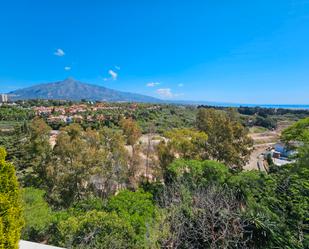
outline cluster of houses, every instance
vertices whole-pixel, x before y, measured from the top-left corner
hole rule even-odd
[[[52,114],[59,114],[63,115],[68,114],[70,115],[80,113],[89,112],[93,112],[103,110],[119,110],[126,109],[135,110],[139,107],[138,106],[137,104],[131,104],[128,106],[107,105],[107,104],[100,103],[100,104],[93,105],[79,104],[68,106],[50,106],[46,107],[44,106],[34,107],[33,109],[36,114],[41,116],[43,115],[48,116]],[[153,106],[146,108],[147,109],[157,109],[161,107],[159,106]]]
[[[73,122],[79,123],[83,121],[92,122],[99,121],[103,121],[105,120],[105,116],[103,114],[91,115],[84,116],[76,114],[68,116],[66,115],[52,115],[47,118],[47,122],[50,123],[62,123],[69,124]]]
[[[72,122],[80,122],[85,121],[89,122],[100,121],[104,121],[105,119],[104,114],[94,113],[101,110],[120,110],[125,109],[136,110],[139,106],[136,104],[131,104],[128,106],[113,105],[102,103],[98,103],[93,105],[81,104],[77,104],[69,106],[49,106],[47,107],[43,106],[33,107],[33,110],[37,116],[42,116],[46,117],[49,123],[64,123],[68,124]],[[147,109],[151,109],[155,110],[161,107],[156,105],[145,108]],[[86,114],[89,113],[89,115]]]
[[[115,105],[104,103],[99,103],[90,105],[84,104],[77,104],[69,106],[50,106],[46,107],[44,106],[39,106],[33,107],[34,112],[35,111],[36,115],[50,115],[54,113],[65,115],[66,114],[72,114],[81,113],[89,111],[112,110],[122,110],[126,109],[135,110],[139,108],[138,104],[133,103],[125,106]],[[156,110],[162,108],[158,105],[153,105],[146,107],[142,107],[148,110]]]
[[[54,114],[67,115],[71,115],[79,113],[83,113],[89,111],[108,110],[114,109],[118,109],[118,107],[110,106],[103,105],[89,106],[85,104],[75,104],[77,105],[65,106],[50,106],[46,107],[44,106],[34,107],[33,109],[37,115],[43,116],[42,115],[48,116]]]
[[[98,121],[103,121],[105,118],[103,114],[91,115],[82,115],[83,113],[90,112],[88,113],[95,112],[101,110],[116,110],[122,108],[118,106],[110,106],[99,104],[94,106],[90,106],[85,104],[79,104],[77,105],[73,105],[68,107],[64,106],[56,106],[46,107],[42,106],[32,108],[37,116],[43,116],[47,117],[47,121],[50,123],[66,123],[77,122],[81,122],[85,120],[89,122]]]

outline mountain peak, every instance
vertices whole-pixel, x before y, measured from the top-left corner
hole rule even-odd
[[[72,77],[68,77],[66,78],[61,82],[75,82],[76,80]]]
[[[58,83],[65,84],[80,83],[81,83],[81,82],[77,80],[72,77],[68,77],[68,78],[63,79],[65,80],[59,81],[60,82]]]
[[[10,93],[11,98],[14,100],[41,99],[69,100],[79,101],[79,100],[83,99],[95,101],[126,102],[142,102],[157,103],[162,102],[162,100],[148,96],[132,93],[118,91],[100,86],[81,82],[71,77],[69,77],[61,81],[37,85],[30,87],[22,89],[17,90]]]

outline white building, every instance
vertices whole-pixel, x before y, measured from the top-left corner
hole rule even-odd
[[[288,164],[294,163],[297,161],[295,160],[291,160],[283,159],[273,158],[273,161],[274,165],[278,166],[282,166]]]
[[[7,103],[9,99],[8,100],[8,95],[6,94],[0,94],[0,103]]]

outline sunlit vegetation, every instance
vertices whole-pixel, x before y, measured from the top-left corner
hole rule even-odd
[[[44,116],[27,117],[10,133],[2,134],[0,142],[8,151],[6,159],[4,149],[0,154],[0,248],[15,248],[20,232],[23,239],[70,248],[198,248],[270,248],[308,248],[309,186],[309,131],[308,118],[298,121],[282,133],[282,141],[297,147],[296,162],[280,167],[272,165],[269,172],[244,171],[243,167],[248,160],[252,149],[252,141],[243,115],[249,116],[262,115],[262,110],[215,109],[165,105],[153,108],[149,105],[141,105],[136,108],[126,108],[131,104],[118,104],[122,109],[103,110],[104,115],[111,115],[95,125],[85,122],[73,122],[57,127],[56,139],[51,143],[51,125]],[[13,164],[21,187],[21,202]],[[30,106],[47,102],[24,103]],[[21,217],[22,209],[25,222],[24,227]],[[15,207],[8,212],[9,206]]]

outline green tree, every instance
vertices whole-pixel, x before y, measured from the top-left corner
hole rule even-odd
[[[309,116],[308,118],[302,119],[292,125],[283,131],[281,137],[284,142],[288,143],[292,141],[297,141],[305,143],[309,143]]]
[[[136,144],[141,135],[141,131],[138,125],[132,118],[127,118],[129,119],[123,119],[120,121],[120,125],[123,130],[125,136],[127,141],[127,144],[132,146]]]
[[[29,178],[31,178],[31,182],[29,179],[29,182],[37,186],[48,185],[48,179],[46,173],[46,168],[51,159],[52,148],[49,141],[51,128],[47,125],[43,119],[36,117],[31,121],[30,126],[30,137],[27,145],[26,146],[26,153],[27,151],[26,159],[28,171],[33,171],[34,175],[29,174]]]
[[[0,146],[6,148],[7,153],[7,157],[6,159],[11,162],[12,162],[16,169],[16,173],[19,179],[22,179],[24,175],[23,174],[28,165],[26,160],[27,156],[26,146],[25,145],[29,137],[28,126],[27,122],[22,123],[24,124],[19,124],[14,126],[14,130],[13,130],[9,132],[5,132],[1,133],[0,140]]]
[[[252,139],[248,135],[248,129],[242,126],[242,124],[235,120],[230,117],[226,112],[213,109],[200,108],[197,115],[197,121],[196,121],[198,129],[205,132],[208,136],[207,147],[210,158],[224,163],[230,167],[242,168],[246,163],[249,159],[253,143]]]
[[[129,156],[127,151],[125,147],[125,140],[122,134],[118,131],[105,127],[99,131],[100,136],[100,140],[102,143],[103,148],[107,151],[107,157],[104,163],[103,167],[103,171],[99,174],[100,180],[98,183],[101,189],[100,193],[102,197],[106,197],[116,192],[120,189],[125,188],[128,182],[129,172],[128,166]]]
[[[194,159],[208,159],[207,142],[208,138],[207,134],[203,132],[190,129],[173,129],[168,131],[164,134],[165,140],[161,141],[158,147],[158,154],[162,169],[165,169],[175,158]]]
[[[93,195],[97,195],[104,197],[114,193],[127,185],[128,179],[128,157],[123,137],[120,133],[105,127],[99,131],[93,130],[89,128],[85,132],[79,124],[72,124],[63,128],[57,138],[57,142],[54,148],[51,159],[46,166],[46,174],[48,177],[48,189],[47,194],[50,199],[56,205],[67,207],[73,203],[87,198]]]
[[[309,151],[309,118],[305,118],[298,121],[283,131],[281,137],[282,141],[286,143],[291,149],[297,149],[298,153],[298,158],[303,161],[308,159],[309,158],[305,155],[308,155]],[[309,165],[309,161],[307,161],[308,166]]]
[[[136,188],[138,187],[138,183],[139,173],[141,170],[141,160],[140,156],[141,148],[140,144],[138,144],[138,141],[141,136],[141,132],[140,128],[136,122],[131,118],[127,118],[129,119],[123,119],[120,121],[120,125],[122,129],[128,145],[131,146],[131,149],[129,165],[129,179],[131,187]]]
[[[61,131],[57,138],[57,142],[53,152],[53,157],[48,163],[46,169],[46,173],[48,177],[49,184],[49,188],[48,194],[51,199],[60,205],[68,206],[74,202],[82,199],[88,196],[92,191],[91,177],[99,173],[103,170],[103,166],[106,159],[106,152],[100,145],[100,137],[98,132],[91,130],[84,131],[79,124],[72,124]]]
[[[22,208],[20,196],[18,183],[15,174],[15,170],[13,165],[5,161],[6,155],[6,150],[0,147],[0,249],[17,249],[22,227],[23,227],[24,221],[22,217]]]

